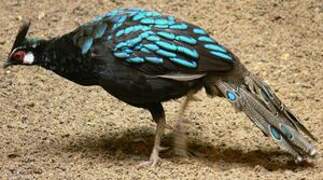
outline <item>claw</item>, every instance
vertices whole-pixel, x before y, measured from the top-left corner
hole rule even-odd
[[[155,159],[151,159],[147,161],[145,161],[139,164],[138,167],[139,168],[148,167],[146,166],[156,167],[156,166],[158,163],[160,159],[159,157]]]
[[[159,151],[161,151],[169,148],[161,147],[154,147],[153,152],[152,152],[149,160],[141,163],[139,164],[138,168],[141,168],[147,166],[156,167],[156,166],[161,159],[159,156]]]

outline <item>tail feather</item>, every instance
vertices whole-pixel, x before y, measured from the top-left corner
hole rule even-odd
[[[245,78],[243,82],[239,84],[229,83],[221,80],[217,80],[215,85],[226,98],[239,110],[244,111],[249,118],[268,136],[272,137],[274,141],[278,143],[280,147],[287,151],[295,157],[297,161],[301,161],[306,157],[313,157],[316,153],[315,147],[303,136],[302,132],[314,140],[316,140],[314,136],[307,130],[291,112],[279,99],[272,91],[269,86],[262,81],[251,75],[250,75]]]
[[[258,98],[262,99],[265,103],[268,109],[272,112],[276,114],[276,113],[280,115],[285,117],[290,124],[292,126],[296,129],[299,129],[313,140],[317,141],[317,139],[301,124],[299,120],[279,99],[272,91],[270,87],[264,82],[255,77],[251,76],[247,76],[244,81],[247,82],[248,89],[250,89],[250,86],[256,87],[257,91]],[[251,84],[256,84],[254,85],[249,85]]]

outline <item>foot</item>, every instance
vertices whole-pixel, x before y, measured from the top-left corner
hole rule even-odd
[[[175,155],[183,157],[189,157],[188,153],[187,152],[187,145],[185,132],[183,132],[183,129],[179,128],[181,129],[176,128],[174,140],[174,151]]]
[[[147,161],[145,161],[139,164],[138,168],[147,167],[147,166],[156,167],[157,163],[160,161],[160,157],[158,155],[156,156],[151,156],[149,160]]]
[[[138,167],[140,168],[146,166],[156,167],[156,166],[161,159],[159,156],[159,152],[162,151],[169,149],[168,147],[163,147],[159,146],[161,147],[155,148],[154,149],[150,156],[150,159],[147,161],[140,163]]]

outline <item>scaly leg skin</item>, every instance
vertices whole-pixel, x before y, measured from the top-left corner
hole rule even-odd
[[[150,156],[150,159],[147,161],[140,164],[139,167],[147,166],[152,165],[150,166],[155,167],[160,159],[159,154],[160,151],[168,149],[160,146],[161,136],[163,135],[166,123],[164,116],[157,121],[157,125],[155,137],[153,150]]]
[[[187,157],[188,157],[187,151],[187,147],[185,129],[185,124],[189,123],[189,121],[188,120],[184,120],[184,117],[185,111],[190,101],[194,100],[195,101],[199,100],[197,98],[192,95],[195,93],[188,93],[187,97],[186,97],[184,102],[180,110],[178,118],[176,122],[175,136],[174,139],[174,150],[175,154],[180,156]]]

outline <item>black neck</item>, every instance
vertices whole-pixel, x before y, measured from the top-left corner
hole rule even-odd
[[[96,79],[93,75],[93,63],[91,63],[91,58],[87,55],[83,55],[78,47],[74,46],[72,40],[68,36],[64,36],[59,38],[55,38],[51,40],[45,41],[42,42],[39,47],[39,53],[37,60],[37,64],[47,69],[51,70],[60,75],[76,83],[83,85],[90,85],[95,84],[95,79]]]

